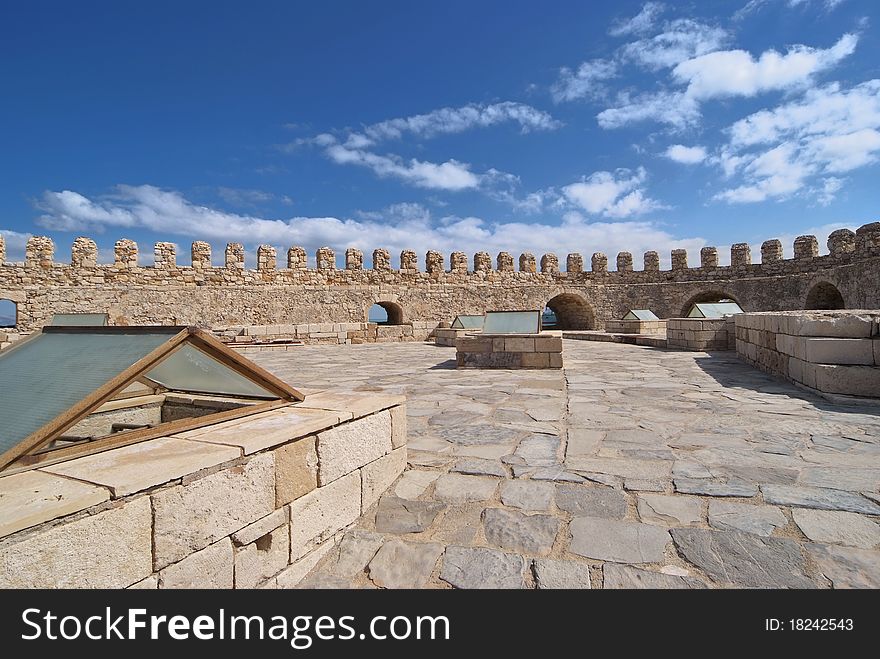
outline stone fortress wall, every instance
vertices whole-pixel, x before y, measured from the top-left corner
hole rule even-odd
[[[852,230],[833,231],[828,240],[829,254],[820,256],[816,237],[803,235],[794,241],[794,259],[784,259],[780,240],[768,240],[760,246],[760,263],[752,263],[751,248],[742,242],[731,247],[731,266],[719,266],[717,248],[703,247],[699,266],[688,263],[686,250],[672,250],[670,270],[660,270],[658,252],[645,252],[642,269],[635,270],[631,253],[617,254],[615,271],[609,271],[607,256],[593,253],[588,271],[580,254],[568,254],[564,271],[556,254],[521,254],[516,265],[512,255],[502,251],[494,261],[486,251],[475,254],[471,262],[464,252],[452,252],[448,265],[442,253],[429,250],[422,270],[415,251],[402,251],[399,269],[391,269],[388,250],[374,250],[372,269],[364,269],[362,251],[347,248],[341,268],[332,249],[323,247],[316,252],[316,268],[308,268],[305,249],[290,247],[285,264],[279,264],[275,247],[259,246],[256,269],[246,268],[242,244],[227,245],[224,266],[212,265],[210,244],[193,242],[189,264],[179,263],[174,243],[156,243],[154,266],[138,265],[138,247],[131,239],[116,242],[114,264],[97,264],[97,247],[93,240],[79,237],[73,242],[70,264],[56,262],[53,240],[35,236],[27,242],[25,263],[7,263],[0,237],[0,297],[17,303],[17,330],[28,332],[48,323],[54,313],[109,312],[112,324],[194,324],[211,327],[365,323],[370,307],[377,302],[388,310],[390,323],[415,328],[406,338],[425,339],[439,322],[451,320],[456,314],[502,309],[552,308],[562,329],[602,329],[606,321],[620,318],[631,308],[650,308],[661,318],[682,316],[695,301],[732,297],[748,312],[818,308],[880,308],[880,221]]]

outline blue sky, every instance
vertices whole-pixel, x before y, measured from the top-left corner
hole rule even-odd
[[[244,242],[252,264],[256,244],[316,247],[357,248],[399,250],[440,250],[581,253],[631,251],[658,250],[667,262],[670,248],[686,247],[696,262],[701,245],[727,245],[782,236],[789,252],[793,237],[877,220],[877,160],[880,155],[880,5],[872,0],[756,0],[684,2],[321,2],[228,2],[72,3],[37,1],[4,5],[0,22],[0,147],[2,151],[0,226],[10,259],[21,259],[27,234],[52,235],[59,260],[69,259],[69,245],[78,234],[96,238],[107,262],[119,237],[139,241],[142,263],[151,263],[153,242],[166,239],[180,244],[179,263],[187,263],[189,241],[209,240],[220,263],[225,242]]]

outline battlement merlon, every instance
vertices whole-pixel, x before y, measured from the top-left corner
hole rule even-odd
[[[586,272],[581,253],[567,254],[565,271],[561,271],[559,259],[554,253],[545,254],[538,260],[530,251],[519,254],[517,269],[514,256],[507,252],[498,252],[493,269],[492,257],[485,251],[473,255],[473,270],[468,270],[469,260],[465,252],[451,252],[449,270],[444,269],[444,254],[431,250],[425,256],[425,272],[431,274],[447,272],[451,274],[515,272],[556,276]],[[69,266],[74,269],[112,268],[122,271],[148,267],[168,271],[186,267],[177,263],[177,246],[170,242],[156,242],[154,249],[154,265],[140,267],[138,245],[130,239],[119,239],[114,246],[114,263],[98,264],[98,248],[94,240],[80,236],[73,241]],[[719,266],[718,249],[712,246],[701,247],[699,270],[713,270],[720,267],[744,269],[819,258],[818,240],[811,234],[796,237],[793,243],[793,259],[784,259],[782,244],[776,239],[764,241],[760,249],[760,263],[752,263],[752,248],[746,243],[736,243],[730,247],[730,266]],[[869,258],[880,253],[880,221],[860,226],[857,230],[839,229],[828,235],[827,245],[830,257],[852,259]],[[55,245],[53,239],[43,236],[33,236],[26,243],[24,267],[44,270],[68,264],[55,263]],[[190,267],[196,270],[213,269],[211,244],[196,240],[191,247]],[[277,270],[276,247],[261,244],[257,249],[256,272],[268,273]],[[226,245],[224,268],[231,270],[245,271],[245,248],[240,242]],[[337,270],[336,253],[331,247],[320,247],[315,254],[316,272],[330,272]],[[308,270],[306,250],[294,245],[287,250],[287,270]],[[411,250],[402,250],[398,272],[412,275],[420,272],[417,253]],[[363,271],[363,251],[349,247],[345,252],[344,270]],[[377,249],[372,252],[372,270],[393,271],[388,250]],[[672,249],[670,273],[689,270],[688,253],[683,249]],[[644,253],[642,273],[661,273],[660,260],[657,251],[648,251]],[[608,274],[608,257],[596,252],[591,258],[590,271],[597,274]],[[616,259],[617,272],[635,272],[631,252],[620,252]],[[5,239],[0,235],[0,264],[23,265],[7,262]]]

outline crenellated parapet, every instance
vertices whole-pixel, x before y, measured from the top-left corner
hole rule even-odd
[[[496,260],[496,269],[500,272],[515,272],[513,256],[509,253],[503,251],[498,253]]]
[[[138,247],[135,241],[128,239],[121,239],[115,243],[114,249],[115,267],[122,270],[129,270],[138,267]]]
[[[177,268],[176,259],[176,244],[169,242],[157,242],[154,247],[154,264],[155,268],[163,270],[171,270]]]
[[[540,264],[542,273],[559,274],[559,262],[558,258],[555,254],[549,253],[542,256]]]
[[[288,249],[287,258],[287,268],[292,271],[299,270],[305,270],[307,267],[307,254],[304,248],[297,246],[293,246]]]
[[[856,250],[864,252],[880,249],[880,221],[860,226],[856,231]]]
[[[688,269],[688,257],[687,250],[683,249],[673,249],[671,252],[671,264],[673,272],[680,272]]]
[[[2,235],[0,235],[0,266],[4,263],[6,259],[6,252],[5,241]]]
[[[701,268],[706,269],[718,268],[718,255],[717,248],[713,246],[707,246],[702,248],[701,249],[700,254],[701,264]]]
[[[596,252],[591,256],[591,269],[593,273],[608,273],[608,257],[603,253]]]
[[[363,253],[361,250],[354,248],[347,248],[345,254],[345,270],[354,270],[358,271],[363,269]]]
[[[412,250],[403,250],[400,254],[400,272],[405,273],[414,274],[419,271],[417,253]]]
[[[818,256],[819,251],[817,238],[812,235],[804,235],[796,238],[794,242],[794,259],[805,259],[814,258]]]
[[[451,254],[450,259],[450,273],[466,274],[468,271],[468,258],[466,253],[457,251]]]
[[[25,266],[41,268],[51,268],[53,264],[55,247],[51,238],[45,237],[36,236],[29,238],[26,244],[25,259]]]
[[[316,252],[316,267],[318,271],[328,271],[336,269],[336,262],[335,253],[333,249],[329,247],[321,247]]]
[[[71,249],[71,265],[75,268],[91,268],[97,266],[97,258],[98,250],[97,245],[94,240],[86,237],[78,237],[73,242]]]
[[[568,273],[575,274],[583,272],[583,266],[584,264],[582,255],[579,253],[571,253],[567,255],[566,262],[566,270]]]
[[[856,234],[852,231],[848,229],[840,229],[832,232],[828,237],[827,242],[827,246],[830,253],[835,256],[854,252],[856,248]]]
[[[646,251],[643,256],[643,268],[644,272],[657,273],[660,271],[660,263],[659,254],[655,251]]]
[[[633,272],[633,258],[631,252],[619,252],[616,260],[617,272]]]
[[[474,253],[473,262],[473,271],[487,273],[492,270],[492,262],[490,254],[484,251]]]
[[[276,269],[277,261],[276,247],[269,245],[260,245],[257,250],[257,270],[263,272],[273,271]]]
[[[372,256],[373,270],[380,271],[391,271],[390,251],[386,249],[380,248],[374,250]]]
[[[245,267],[245,251],[244,246],[240,243],[227,243],[225,250],[225,257],[224,264],[227,269],[232,270],[243,270]],[[259,268],[259,257],[258,259],[258,270]],[[258,248],[258,252],[263,246]]]
[[[769,264],[783,259],[783,249],[781,241],[777,239],[763,241],[761,248],[761,260],[762,264]]]
[[[210,243],[201,241],[192,242],[191,251],[191,265],[196,271],[208,269],[212,266],[212,252]]]
[[[736,243],[731,246],[731,256],[730,263],[731,267],[741,267],[751,265],[751,249],[749,243]]]
[[[537,273],[537,268],[535,256],[530,253],[526,252],[519,255],[519,268],[520,272],[531,273]]]
[[[444,263],[444,258],[443,254],[437,251],[428,251],[426,254],[426,272],[433,275],[443,273],[445,268]]]

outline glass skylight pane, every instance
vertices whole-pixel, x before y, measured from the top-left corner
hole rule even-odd
[[[0,453],[5,452],[99,388],[173,336],[170,332],[114,334],[79,332],[44,333],[0,354],[0,400]]]
[[[96,313],[73,313],[69,314],[54,314],[51,323],[52,326],[106,326],[108,323],[108,314]]]
[[[451,325],[451,328],[458,329],[480,329],[483,327],[484,319],[484,315],[458,315]]]
[[[242,396],[262,398],[278,398],[278,396],[261,387],[205,353],[190,345],[186,344],[146,374],[147,378],[166,388],[176,391],[235,396]]]
[[[541,312],[537,310],[530,311],[491,311],[486,314],[483,329],[483,334],[532,334],[540,331]]]

